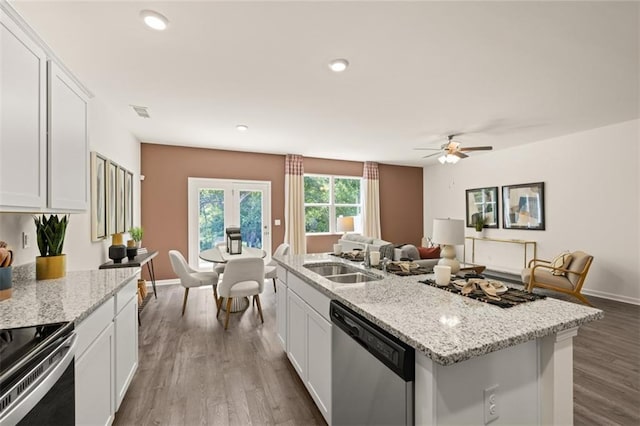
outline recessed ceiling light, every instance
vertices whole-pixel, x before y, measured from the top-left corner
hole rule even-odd
[[[345,59],[333,59],[329,64],[329,68],[334,72],[342,72],[346,70],[349,65],[349,62]]]
[[[248,130],[248,126],[243,124],[238,124],[240,125],[236,125],[236,129],[240,132],[244,132]]]
[[[161,31],[166,29],[169,22],[167,18],[161,14],[152,10],[143,10],[140,14],[145,24],[149,27],[155,30]]]

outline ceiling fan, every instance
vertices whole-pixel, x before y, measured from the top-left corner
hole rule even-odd
[[[452,134],[447,137],[448,141],[439,148],[414,148],[417,150],[437,150],[438,152],[424,156],[423,158],[427,158],[439,155],[441,156],[437,159],[443,164],[448,163],[457,163],[462,158],[469,157],[465,152],[480,151],[488,151],[494,148],[491,146],[482,146],[462,148],[461,143],[453,140],[453,138],[461,134]]]

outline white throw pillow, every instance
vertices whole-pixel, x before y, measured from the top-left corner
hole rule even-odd
[[[569,269],[568,268],[572,260],[572,255],[568,252],[563,252],[555,257],[550,264],[555,268]],[[551,274],[558,276],[566,276],[565,272],[557,270],[553,270]]]

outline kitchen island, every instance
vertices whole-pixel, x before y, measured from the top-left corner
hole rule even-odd
[[[328,254],[292,255],[278,259],[278,330],[290,360],[298,372],[311,376],[310,354],[313,350],[307,347],[307,359],[302,362],[296,357],[295,331],[299,325],[291,320],[291,301],[303,301],[318,314],[328,321],[328,304],[322,299],[337,300],[416,349],[415,406],[415,424],[485,423],[485,391],[497,388],[499,417],[494,424],[523,423],[546,424],[571,424],[573,415],[572,339],[580,325],[603,317],[600,310],[551,298],[534,301],[505,309],[484,303],[420,283],[426,276],[401,277],[374,270],[366,271],[379,276],[380,280],[351,284],[342,284],[331,281],[306,268],[305,264],[327,262],[361,266]],[[323,386],[308,384],[312,397],[323,402],[325,418],[330,419],[329,398],[314,396],[318,389],[331,387],[324,382]]]

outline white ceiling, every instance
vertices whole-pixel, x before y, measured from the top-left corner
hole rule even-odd
[[[14,6],[86,86],[121,117],[126,127],[143,142],[249,151],[413,165],[428,164],[416,147],[438,147],[449,132],[468,132],[458,139],[466,146],[491,145],[498,149],[580,131],[639,117],[639,34],[640,8],[637,2],[294,2],[139,2],[13,1]],[[170,18],[170,27],[162,33],[151,30],[142,25],[139,11],[152,8]],[[331,73],[326,64],[333,58],[347,58],[352,65],[342,74]],[[130,104],[148,106],[151,119],[138,118]],[[237,133],[236,124],[248,124],[249,132]]]

